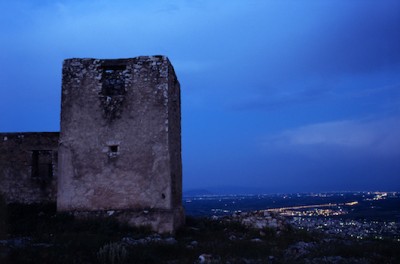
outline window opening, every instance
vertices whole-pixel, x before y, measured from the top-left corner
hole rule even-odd
[[[53,175],[52,150],[33,150],[32,153],[32,167],[31,176],[34,178],[40,178],[44,179],[51,178]]]
[[[119,152],[119,145],[108,145],[108,153],[107,153],[109,158],[113,159],[118,157],[120,153]]]
[[[103,67],[102,78],[102,94],[105,96],[124,95],[125,93],[125,79],[124,72],[126,68],[126,66],[122,65],[118,65],[116,66],[107,66]]]
[[[110,146],[109,147],[109,151],[112,153],[117,153],[119,148],[118,145],[112,145]]]

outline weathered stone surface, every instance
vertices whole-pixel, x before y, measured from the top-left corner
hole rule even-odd
[[[56,201],[57,183],[57,154],[59,133],[55,132],[41,133],[0,133],[0,191],[7,203],[23,203],[27,204],[34,203],[47,203]]]
[[[184,211],[181,203],[182,189],[180,104],[180,87],[172,66],[165,56],[151,56],[113,60],[85,59],[69,59],[64,61],[63,72],[61,123],[61,133],[0,133],[0,190],[7,202],[32,203],[55,202],[58,184],[57,205],[59,211],[69,211],[80,217],[92,216],[105,217],[115,217],[121,221],[134,225],[148,225],[158,232],[172,232],[184,222]]]
[[[266,210],[258,210],[260,211],[246,212],[236,213],[232,216],[232,220],[237,221],[248,227],[256,229],[259,229],[270,228],[278,230],[282,230],[286,228],[286,226],[284,218],[272,214]]]
[[[135,225],[149,225],[155,230],[161,232],[171,232],[183,222],[183,211],[181,203],[182,189],[180,107],[180,88],[172,66],[165,56],[151,56],[114,60],[84,59],[69,59],[64,61],[63,70],[61,129],[59,149],[59,174],[57,206],[59,211],[70,211],[80,214],[104,212],[115,210],[123,221]]]

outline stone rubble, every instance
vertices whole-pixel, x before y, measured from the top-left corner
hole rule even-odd
[[[261,211],[243,212],[238,212],[232,215],[231,219],[244,225],[247,227],[257,229],[263,229],[267,228],[276,229],[277,231],[284,230],[287,225],[285,219],[271,213],[265,210],[259,210]]]
[[[135,239],[131,237],[126,237],[122,238],[122,242],[126,244],[131,246],[140,245],[144,245],[152,243],[161,243],[169,245],[172,245],[177,243],[177,240],[173,237],[169,237],[163,238],[159,235],[158,234],[154,234],[145,238]]]

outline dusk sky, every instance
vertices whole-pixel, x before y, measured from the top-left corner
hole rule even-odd
[[[220,188],[270,193],[281,192],[382,190],[387,191],[400,191],[400,0],[228,0],[111,1],[65,0],[0,0],[0,132],[20,132],[59,131],[62,60],[69,58],[128,58],[143,55],[167,55],[171,61],[181,83],[182,103],[182,143],[184,189],[211,189]]]

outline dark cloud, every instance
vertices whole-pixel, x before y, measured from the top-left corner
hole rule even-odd
[[[353,73],[377,71],[395,65],[400,65],[400,19],[400,2],[390,2],[365,1],[361,3],[358,1],[348,1],[340,3],[326,19],[321,21],[321,25],[318,31],[314,31],[310,39],[312,43],[309,47],[309,51],[305,53],[309,56],[311,65],[317,69],[335,72],[348,72]]]
[[[266,147],[272,145],[285,150],[293,150],[300,151],[304,148],[305,151],[317,156],[321,155],[321,147],[328,151],[331,149],[343,149],[350,155],[362,156],[365,155],[374,155],[380,156],[389,155],[400,156],[400,139],[397,134],[400,129],[400,116],[395,118],[372,120],[346,120],[313,124],[300,127],[282,132],[278,135],[270,138],[267,142]],[[310,147],[316,147],[319,151],[310,151]]]
[[[325,99],[331,96],[331,91],[326,89],[310,89],[306,90],[296,90],[293,92],[289,92],[281,94],[274,93],[273,96],[266,94],[260,95],[255,98],[243,99],[238,102],[232,103],[231,107],[233,110],[237,110],[241,111],[244,110],[249,111],[257,109],[258,110],[273,111],[288,107],[289,106],[294,106],[300,104],[305,104],[320,100]]]

